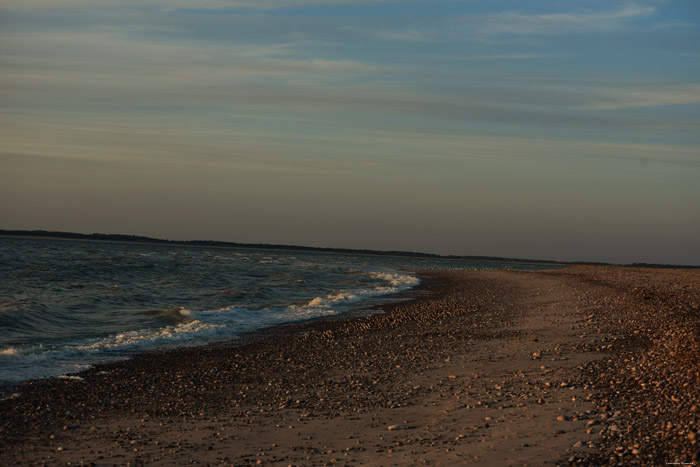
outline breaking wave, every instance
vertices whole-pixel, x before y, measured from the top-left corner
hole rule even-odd
[[[191,319],[192,315],[191,311],[183,307],[172,307],[174,308],[149,310],[137,313],[138,314],[153,316],[157,316],[165,318],[169,318],[180,319],[184,320]]]
[[[13,347],[9,347],[1,349],[0,350],[0,358],[5,357],[11,357],[18,356],[20,352],[19,351],[19,350]]]
[[[108,283],[115,284],[105,288],[104,282],[93,285],[81,282],[81,287],[66,286],[76,299],[84,303],[87,297],[95,296],[93,307],[104,312],[91,314],[85,305],[68,307],[65,313],[59,313],[42,303],[37,305],[31,315],[17,310],[0,316],[0,325],[11,324],[19,335],[25,335],[36,327],[38,336],[32,341],[0,347],[0,383],[70,374],[85,369],[94,364],[128,358],[137,351],[203,344],[236,338],[246,333],[285,323],[296,322],[340,313],[381,296],[398,292],[415,286],[419,281],[416,277],[403,273],[370,271],[348,266],[310,261],[310,257],[268,256],[256,257],[254,253],[244,256],[237,253],[226,256],[218,255],[211,258],[219,269],[223,259],[228,267],[238,267],[239,275],[222,280],[208,271],[198,285],[189,286],[198,294],[200,303],[223,301],[230,302],[217,307],[197,307],[198,302],[190,300],[187,306],[172,306],[135,309],[120,307],[110,310],[109,303],[145,302],[155,292],[160,299],[179,296],[187,287],[187,279],[174,275],[156,277],[151,288],[135,288],[133,284],[110,277]],[[193,257],[168,253],[167,258],[180,267]],[[137,254],[139,261],[149,259],[156,264],[164,259],[162,254]],[[170,293],[162,287],[174,287]],[[127,329],[110,331],[120,327]]]

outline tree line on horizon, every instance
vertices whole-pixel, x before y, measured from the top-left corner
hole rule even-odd
[[[235,248],[248,248],[272,250],[282,250],[327,253],[357,254],[411,257],[456,260],[497,262],[507,263],[511,262],[541,264],[570,265],[611,265],[611,263],[575,261],[562,261],[510,258],[490,256],[474,256],[442,255],[417,252],[338,248],[301,246],[297,245],[259,244],[206,240],[172,240],[125,234],[110,234],[94,233],[88,234],[69,232],[38,230],[8,230],[0,229],[0,236],[48,238],[76,240],[104,241],[134,243],[150,243],[170,245],[220,247]],[[632,263],[625,266],[664,268],[676,267],[694,269],[700,266],[682,266],[645,263]]]

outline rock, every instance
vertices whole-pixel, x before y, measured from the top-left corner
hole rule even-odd
[[[390,431],[401,430],[406,429],[409,427],[407,425],[403,424],[395,424],[387,426],[387,430]]]

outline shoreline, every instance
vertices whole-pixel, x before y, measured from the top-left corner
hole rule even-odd
[[[355,317],[323,319],[271,328],[245,342],[144,353],[128,361],[100,365],[79,374],[82,379],[45,379],[16,387],[19,398],[0,401],[2,437],[0,448],[6,462],[23,465],[66,462],[184,464],[192,460],[221,464],[321,465],[326,463],[399,465],[409,463],[496,465],[555,464],[642,465],[679,461],[697,463],[700,416],[692,401],[700,400],[697,305],[700,301],[700,274],[696,271],[581,266],[534,272],[495,271],[425,272],[433,283],[419,285],[412,300],[380,305],[384,313]]]
[[[274,333],[276,328],[283,328],[296,325],[305,326],[317,321],[345,319],[376,313],[381,313],[384,305],[399,301],[409,300],[425,289],[422,283],[426,278],[417,278],[417,270],[407,270],[386,271],[390,275],[398,274],[403,278],[410,277],[412,285],[392,284],[393,291],[375,294],[372,288],[360,290],[359,298],[353,298],[346,303],[337,304],[335,311],[328,315],[320,314],[310,318],[292,319],[275,324],[266,325],[246,331],[233,331],[230,335],[223,337],[216,337],[205,340],[195,334],[192,339],[181,342],[175,341],[149,346],[147,339],[142,347],[136,346],[132,349],[119,351],[111,356],[86,354],[82,360],[76,359],[68,361],[77,369],[67,370],[62,374],[55,372],[23,379],[7,380],[0,379],[0,401],[12,394],[14,388],[24,384],[38,382],[43,380],[78,376],[92,368],[130,360],[141,354],[178,351],[182,349],[245,343],[252,339],[264,339],[268,332]],[[148,331],[148,328],[141,328],[137,332]],[[16,351],[14,347],[9,347],[11,351]],[[351,290],[351,294],[358,293]]]
[[[429,294],[434,281],[430,276],[423,276],[421,272],[415,271],[405,271],[415,275],[421,281],[411,288],[358,302],[356,307],[329,315],[318,316],[300,321],[292,321],[241,333],[232,337],[215,341],[184,345],[176,345],[169,347],[159,347],[137,350],[129,355],[111,361],[89,364],[87,368],[55,376],[51,376],[15,381],[0,382],[0,402],[11,399],[15,388],[31,386],[54,380],[69,379],[82,376],[97,371],[105,371],[104,368],[124,364],[144,356],[156,356],[160,354],[168,354],[195,349],[208,349],[227,348],[233,346],[253,345],[257,342],[272,338],[276,335],[283,334],[305,333],[325,322],[349,320],[385,313],[385,308],[416,299]]]

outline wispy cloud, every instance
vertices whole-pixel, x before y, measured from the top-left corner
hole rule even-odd
[[[186,87],[231,86],[244,80],[271,79],[286,81],[303,79],[309,82],[343,79],[378,71],[376,66],[349,59],[330,59],[319,57],[302,57],[289,51],[290,45],[226,45],[168,42],[131,37],[111,31],[61,32],[5,35],[6,43],[11,45],[1,52],[0,59],[3,68],[0,77],[6,89],[16,89],[35,86],[50,90],[54,86],[101,88],[111,87],[114,92],[146,86],[152,87],[180,85]],[[44,73],[48,69],[52,69],[52,73]]]
[[[208,170],[227,170],[314,175],[325,175],[335,172],[327,167],[320,167],[302,153],[293,142],[282,143],[266,140],[271,135],[232,129],[199,127],[182,120],[174,120],[139,118],[135,121],[119,116],[96,119],[74,117],[58,123],[45,117],[8,115],[0,113],[0,122],[6,133],[3,137],[0,158],[5,163],[15,160],[34,160],[73,166],[102,167],[108,169],[139,171],[181,169],[190,167]],[[295,154],[293,158],[279,156],[285,152]],[[37,131],[42,134],[41,140],[36,140]]]
[[[690,118],[661,118],[649,113],[629,117],[612,110],[700,103],[700,84],[668,85],[641,85],[553,75],[538,70],[527,75],[498,71],[503,66],[525,67],[528,61],[544,59],[570,59],[570,54],[553,51],[538,53],[516,48],[476,46],[443,50],[431,32],[434,25],[421,29],[352,24],[338,28],[366,38],[364,45],[391,43],[385,52],[356,54],[357,47],[335,46],[307,40],[286,40],[269,29],[261,32],[263,39],[252,42],[232,40],[232,36],[178,34],[202,25],[137,13],[129,13],[136,22],[92,22],[86,28],[4,33],[0,55],[0,102],[5,108],[37,111],[86,110],[105,113],[142,112],[156,115],[171,111],[200,113],[235,112],[256,115],[259,120],[280,121],[290,115],[312,122],[306,130],[321,138],[317,131],[308,128],[350,125],[365,129],[381,121],[383,126],[414,130],[427,124],[435,128],[445,125],[458,132],[465,124],[497,132],[526,131],[541,135],[559,128],[569,132],[608,134],[610,127],[622,131],[660,128],[687,134],[687,127],[696,123]],[[608,12],[530,15],[512,12],[488,16],[482,27],[496,31],[553,34],[557,31],[602,30],[653,14],[652,7],[630,6]],[[496,68],[495,72],[480,71],[477,63]],[[394,50],[404,54],[395,59]],[[288,132],[279,138],[293,138]],[[168,32],[162,36],[151,31]]]
[[[158,7],[171,10],[176,9],[222,9],[251,8],[260,10],[301,6],[312,6],[317,7],[347,5],[360,5],[393,2],[399,0],[200,0],[196,3],[186,0],[151,0],[147,2],[136,0],[0,0],[0,8],[11,9],[50,8],[88,8],[113,7],[119,8],[130,7]]]
[[[661,121],[652,114],[632,117],[608,116],[612,109],[700,103],[700,84],[625,86],[614,83],[567,83],[554,78],[525,79],[517,76],[509,80],[490,74],[483,74],[476,80],[467,72],[456,72],[446,78],[443,70],[407,65],[382,67],[348,59],[300,58],[293,45],[221,45],[136,40],[121,34],[91,31],[86,33],[48,33],[13,36],[0,59],[0,85],[5,92],[0,97],[0,102],[7,109],[89,109],[102,112],[163,112],[167,109],[203,113],[227,109],[239,112],[263,112],[273,118],[291,114],[326,126],[332,123],[371,126],[377,120],[413,128],[425,121],[462,125],[466,122],[483,126],[504,125],[541,132],[561,127],[577,131],[641,128],[685,131],[689,121],[669,119]],[[462,55],[461,61],[532,60],[549,54],[515,54]],[[393,80],[401,74],[415,78],[415,82]]]
[[[622,9],[604,12],[586,12],[539,14],[530,14],[518,12],[507,12],[486,16],[480,30],[483,34],[513,34],[536,35],[553,35],[588,32],[614,31],[626,26],[629,22],[648,17],[656,11],[654,7],[639,5],[630,5]]]
[[[59,161],[71,161],[75,164],[92,162],[106,168],[144,170],[196,166],[202,168],[317,175],[336,173],[346,170],[357,171],[369,167],[390,169],[397,164],[463,163],[470,161],[488,161],[495,164],[526,160],[535,164],[558,159],[562,154],[583,160],[598,159],[646,161],[678,166],[700,167],[700,153],[693,146],[601,142],[571,139],[559,139],[528,137],[491,136],[458,132],[436,132],[417,128],[411,132],[406,129],[345,128],[341,133],[326,127],[322,133],[311,135],[299,130],[291,120],[286,133],[260,126],[253,130],[238,129],[225,122],[193,122],[185,118],[177,119],[114,116],[96,120],[86,117],[73,117],[59,123],[45,117],[0,114],[0,123],[5,130],[0,160],[21,157]],[[42,136],[41,141],[36,138],[38,131]]]
[[[425,42],[433,40],[432,35],[424,31],[414,30],[375,30],[364,27],[352,26],[344,26],[339,29],[346,31],[352,32],[352,33],[385,41],[396,42]]]
[[[663,23],[655,23],[651,25],[651,29],[654,30],[672,29],[681,28],[685,28],[696,27],[697,23],[685,21],[675,21],[677,22]]]
[[[567,56],[566,54],[558,53],[504,53],[500,54],[470,55],[455,57],[455,59],[469,61],[492,60],[523,60],[546,59],[562,58]]]
[[[678,84],[647,86],[631,86],[600,90],[590,103],[584,107],[596,110],[608,110],[629,108],[652,107],[675,105],[700,105],[700,82],[690,84]]]

